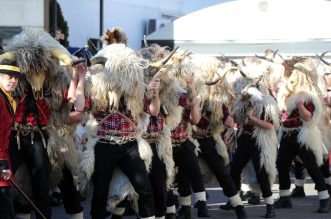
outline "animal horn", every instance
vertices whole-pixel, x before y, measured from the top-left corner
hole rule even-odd
[[[205,85],[210,86],[217,84],[218,82],[219,81],[223,78],[229,73],[235,70],[238,70],[238,68],[234,67],[232,67],[226,71],[223,75],[218,77],[218,78],[213,81],[209,81],[205,82]]]
[[[58,47],[54,48],[53,48],[50,52],[53,57],[65,63],[65,65],[70,65],[70,66],[74,64],[73,60],[68,53],[64,49],[60,48],[56,48]]]
[[[320,57],[316,52],[316,56],[325,64],[331,67],[331,63],[328,62],[324,59],[323,58],[327,53],[331,52],[331,51],[327,51],[323,53],[322,53]]]
[[[0,55],[0,62],[5,59],[14,60],[15,60],[15,52],[6,52]]]
[[[144,45],[146,49],[148,46],[148,41],[147,43],[146,35],[144,35]]]
[[[160,61],[154,62],[149,65],[150,67],[154,67],[159,69],[166,64],[167,61],[174,55],[176,51],[179,47],[177,46],[169,55],[162,60]]]
[[[107,58],[100,56],[96,57],[93,57],[91,60],[91,65],[102,64],[100,65],[105,65],[105,64],[107,60]]]

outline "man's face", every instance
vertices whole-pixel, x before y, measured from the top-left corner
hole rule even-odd
[[[18,77],[16,77],[5,74],[0,73],[0,84],[5,91],[9,92],[13,92],[17,86],[18,84],[18,79],[19,81]]]
[[[326,84],[327,87],[331,87],[331,73],[326,73],[328,74],[324,74],[324,77]]]

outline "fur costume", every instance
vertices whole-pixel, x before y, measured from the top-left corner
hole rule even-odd
[[[136,129],[138,146],[140,157],[144,160],[147,170],[149,169],[152,156],[152,151],[149,145],[141,136],[145,131],[149,121],[149,117],[143,110],[143,100],[146,87],[143,80],[144,78],[143,67],[145,63],[144,59],[138,57],[134,51],[123,44],[110,44],[98,52],[92,60],[92,65],[90,69],[92,86],[90,95],[92,99],[92,111],[86,124],[86,132],[87,142],[82,153],[79,177],[79,189],[84,191],[88,188],[90,179],[94,170],[94,147],[99,139],[97,135],[98,123],[92,114],[99,111],[107,111],[116,113],[122,97],[128,109],[137,120]],[[108,194],[109,201],[108,205],[115,206],[127,196],[132,197],[136,196],[135,191],[125,175],[117,168],[114,172],[110,185],[109,196]]]
[[[291,68],[284,76],[285,81],[279,92],[278,99],[279,104],[282,110],[289,114],[297,107],[295,103],[296,98],[300,96],[304,99],[304,103],[312,102],[314,106],[314,110],[312,117],[309,121],[302,120],[302,126],[298,135],[298,142],[304,145],[314,153],[318,167],[323,164],[323,154],[324,144],[329,146],[328,139],[322,136],[321,129],[325,130],[323,125],[322,116],[325,112],[322,106],[321,97],[321,91],[318,86],[319,76],[316,71],[316,67],[312,60],[304,58],[294,58],[288,61]],[[282,137],[282,129],[280,132],[279,139]]]
[[[164,163],[166,168],[167,179],[166,183],[168,189],[171,187],[173,182],[175,171],[175,167],[172,155],[171,130],[177,126],[181,119],[182,111],[182,107],[178,107],[179,97],[179,93],[186,92],[171,76],[168,71],[172,68],[171,64],[166,64],[159,69],[151,66],[151,63],[159,62],[159,60],[167,58],[170,52],[164,48],[154,44],[146,48],[141,49],[137,54],[150,62],[149,67],[145,68],[144,71],[145,78],[144,79],[145,83],[147,83],[158,78],[160,81],[159,97],[164,111],[166,112],[165,121],[162,132],[160,133],[159,138],[156,143],[157,155]],[[126,194],[128,199],[133,201],[133,208],[137,210],[138,195],[134,192],[133,188],[128,192],[122,183],[114,182],[113,185],[117,185],[117,189],[113,190],[119,193],[117,194],[112,194],[112,199],[108,200],[108,209],[112,211],[116,205],[120,201],[124,199]],[[126,183],[132,184],[126,178]]]
[[[251,106],[253,110],[253,115],[257,118],[261,118],[262,114],[264,115],[263,120],[272,121],[273,125],[272,129],[264,129],[256,125],[254,125],[252,137],[256,140],[256,143],[261,151],[260,162],[261,167],[264,166],[269,176],[269,180],[271,185],[274,183],[276,172],[276,162],[278,139],[277,140],[276,130],[279,126],[280,113],[275,99],[270,94],[268,87],[268,76],[267,72],[268,68],[256,60],[252,60],[252,63],[246,65],[241,67],[242,71],[244,71],[247,76],[238,79],[235,84],[236,93],[238,94],[237,99],[233,106],[232,113],[237,120],[240,130],[239,128],[238,136],[242,135],[243,127],[247,121],[247,117],[244,112]],[[251,185],[252,189],[257,186]]]
[[[71,65],[73,62],[68,51],[47,33],[41,30],[25,30],[13,38],[4,49],[8,52],[14,54],[15,59],[25,75],[25,79],[19,81],[19,85],[14,94],[15,97],[18,101],[22,99],[27,85],[30,84],[32,88],[34,98],[45,98],[47,104],[51,111],[51,117],[46,130],[48,135],[47,150],[48,156],[51,164],[50,179],[51,187],[55,187],[60,181],[62,177],[62,169],[65,164],[74,173],[76,172],[77,162],[77,157],[75,152],[73,139],[72,137],[75,127],[71,125],[67,125],[70,109],[68,103],[63,102],[63,93],[69,83],[68,74],[71,74]],[[22,165],[17,171],[15,175],[17,182],[22,182],[23,188],[27,188],[27,194],[32,194],[31,190],[30,176],[27,172],[26,166]],[[61,60],[67,66],[60,66]]]

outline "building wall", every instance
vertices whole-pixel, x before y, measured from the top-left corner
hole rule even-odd
[[[137,49],[141,47],[141,42],[145,33],[147,21],[150,19],[157,19],[157,25],[159,26],[163,22],[168,22],[173,18],[179,17],[198,9],[227,1],[225,0],[165,0],[104,0],[104,23],[103,30],[104,32],[109,28],[118,26],[124,29],[128,36],[130,47]],[[77,0],[73,1],[63,0],[58,0],[65,18],[67,20],[69,28],[69,38],[70,46],[75,47],[81,47],[86,43],[89,38],[99,38],[99,0]]]

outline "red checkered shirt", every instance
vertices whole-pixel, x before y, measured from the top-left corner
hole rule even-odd
[[[129,136],[131,137],[135,137],[136,131],[135,126],[136,128],[137,123],[136,118],[131,115],[131,111],[129,110],[125,107],[126,108],[121,108],[118,110],[122,115],[118,113],[114,112],[113,113],[107,112],[102,112],[96,115],[95,116],[96,120],[99,122],[109,115],[109,116],[103,123],[99,125],[99,129],[97,135],[100,137],[105,137],[106,135],[110,136],[123,137]],[[144,106],[144,110],[146,113],[150,113],[149,111],[149,107],[151,103],[151,101],[145,94],[144,96],[144,101],[143,99]],[[129,118],[131,122],[128,121]]]
[[[159,112],[158,116],[151,116],[149,124],[147,129],[147,133],[158,133],[163,130],[164,118],[162,114],[160,113]],[[188,97],[188,94],[186,93],[180,93],[179,96],[179,100],[178,105],[184,107],[186,106],[186,102]]]
[[[299,113],[298,108],[297,108],[293,110],[289,115],[285,113],[282,114],[283,124],[284,127],[289,128],[297,128],[302,126],[302,122],[300,118],[300,114]],[[312,102],[307,102],[309,103],[304,103],[305,108],[310,112],[313,113],[315,108]]]
[[[171,137],[173,142],[176,143],[185,142],[187,137],[187,128],[190,116],[191,109],[185,109],[183,112],[182,119],[181,121],[174,130],[171,131]]]
[[[24,122],[23,120],[25,112],[27,108],[28,99],[27,96],[28,90],[26,90],[25,93],[24,97],[20,100],[18,102],[17,108],[14,121],[20,124],[24,123],[31,124],[34,126],[38,126],[38,123],[36,118],[34,114],[31,112],[26,116],[26,120]],[[51,116],[51,111],[49,107],[46,102],[45,98],[41,98],[43,99],[37,99],[36,102],[37,112],[41,127],[42,126],[46,126]],[[63,102],[67,102],[68,90],[69,86],[68,85],[66,89],[62,94]]]

